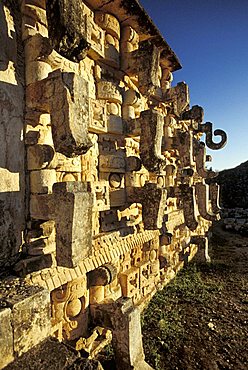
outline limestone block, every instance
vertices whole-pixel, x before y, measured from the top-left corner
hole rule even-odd
[[[144,225],[146,229],[157,229],[162,227],[163,218],[166,205],[167,196],[167,192],[165,188],[160,188],[155,184],[150,183],[146,183],[143,189],[142,210],[142,214]]]
[[[140,317],[140,312],[138,308],[134,308],[131,298],[121,298],[111,304],[105,304],[103,309],[106,316],[112,325],[113,344],[115,355],[115,360],[118,365],[118,369],[123,370],[153,370],[144,360],[144,355],[141,330]]]
[[[41,291],[24,299],[22,299],[14,303],[12,307],[12,321],[14,336],[14,352],[20,355],[28,350],[37,344],[50,335],[51,328],[50,321],[50,296],[49,292],[45,290],[41,290]]]
[[[31,171],[30,174],[30,189],[32,193],[42,194],[43,193],[51,193],[53,184],[56,182],[56,171],[52,169],[43,169],[45,170]]]
[[[13,334],[13,344],[14,353],[19,356],[49,336],[51,332],[50,313],[50,296],[49,291],[37,286],[29,286],[19,279],[8,278],[8,279],[1,282],[1,298],[5,301],[7,306],[11,309],[11,322]],[[5,322],[7,326],[7,319]]]
[[[0,311],[0,354],[1,352],[0,361],[0,369],[1,369],[8,365],[8,364],[14,360],[13,351],[13,332],[11,324],[11,312],[10,308],[1,308]]]
[[[101,211],[109,210],[110,208],[109,189],[108,182],[103,180],[101,180],[90,184],[91,190],[92,193],[94,198],[93,200],[93,204],[94,210]]]
[[[95,13],[95,21],[101,28],[105,30],[105,49],[104,62],[114,67],[119,68],[119,51],[120,29],[120,25],[118,19],[111,14],[101,12],[100,10]]]
[[[121,173],[125,173],[125,169],[126,165],[125,157],[123,152],[121,152],[115,155],[113,154],[107,155],[99,155],[99,168],[100,172],[110,172]]]
[[[138,83],[140,92],[144,95],[147,96],[153,95],[155,93],[159,83],[158,73],[159,69],[159,62],[160,52],[158,48],[154,44],[151,40],[147,40],[139,43],[139,49],[134,51],[130,53],[128,57],[129,61],[128,66],[125,70],[126,73],[130,75],[138,75]],[[125,67],[126,62],[123,66]]]
[[[56,257],[58,265],[69,267],[74,267],[80,261],[91,253],[92,241],[92,218],[93,194],[87,191],[87,185],[81,182],[74,181],[68,182],[55,183],[53,187],[53,193],[45,195],[41,194],[31,196],[30,203],[30,211],[31,217],[41,220],[54,220],[56,223]]]
[[[149,171],[156,172],[161,172],[164,168],[166,164],[164,156],[161,154],[162,140],[163,133],[164,119],[163,115],[157,111],[153,110],[142,111],[140,118],[139,118],[141,130],[140,145],[140,154],[141,160],[143,164]]]
[[[69,157],[85,153],[92,145],[88,135],[89,109],[89,89],[88,82],[83,78],[72,73],[61,72],[58,70],[49,74],[48,78],[30,85],[27,88],[28,105],[30,109],[46,111],[51,114],[51,118],[52,132],[55,150]]]
[[[103,80],[97,82],[97,97],[98,99],[107,100],[110,102],[116,103],[120,103],[121,104],[123,99],[122,98],[121,91],[117,84],[111,81]]]
[[[166,90],[165,98],[167,102],[171,102],[173,106],[174,111],[177,116],[180,117],[184,111],[188,111],[190,101],[189,98],[189,89],[187,84],[183,82],[179,82],[176,86]]]
[[[195,188],[196,187],[190,187],[187,185],[181,185],[180,188],[180,196],[182,200],[184,216],[186,225],[187,225],[190,230],[193,231],[197,228],[198,224],[197,218]]]
[[[218,216],[210,211],[208,202],[209,200],[209,186],[205,184],[201,183],[196,183],[195,185],[197,200],[198,207],[200,215],[205,219],[209,221],[214,221],[218,219]]]
[[[105,45],[104,38],[105,34],[103,30],[94,22],[92,20],[91,25],[91,31],[90,44],[90,48],[87,55],[92,58],[92,59],[97,60],[100,58],[104,58],[105,49]]]
[[[90,18],[88,14],[88,10],[85,4],[76,0],[55,0],[47,2],[47,14],[49,34],[53,48],[66,58],[74,61],[78,61],[84,58],[89,48],[90,39],[91,33]]]
[[[100,101],[92,99],[90,99],[90,111],[89,130],[90,132],[99,133],[107,132],[107,109],[106,104],[104,101]]]
[[[22,3],[23,22],[22,39],[25,40],[37,34],[38,33],[46,37],[48,36],[47,27],[45,4],[45,1],[38,0],[34,1],[30,0],[24,0]]]
[[[119,40],[120,38],[120,25],[118,19],[111,14],[100,12],[102,11],[96,11],[95,14],[95,22],[110,34]]]
[[[120,274],[119,277],[120,282],[122,290],[122,295],[125,297],[133,297],[139,289],[140,288],[139,269],[138,267],[131,267],[131,268]]]
[[[88,323],[88,312],[87,308],[89,304],[89,296],[86,284],[86,279],[84,275],[65,284],[61,288],[60,286],[56,289],[52,291],[51,295],[52,303],[52,313],[53,325],[62,325],[62,332],[58,335],[62,340],[62,334],[64,339],[72,340],[79,337],[79,336],[86,335]]]

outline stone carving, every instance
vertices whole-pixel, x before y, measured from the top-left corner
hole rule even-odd
[[[105,53],[104,58],[106,63],[114,67],[118,68],[120,63],[119,58],[119,51],[120,29],[120,25],[118,19],[113,16],[113,15],[98,11],[95,14],[95,21],[105,32]]]
[[[183,204],[184,218],[185,216],[185,222],[188,227],[191,231],[193,231],[197,228],[198,224],[196,212],[196,206],[195,189],[194,187],[190,187],[187,185],[181,185],[180,190],[180,194]]]
[[[184,83],[171,87],[174,72],[181,67],[175,55],[136,0],[115,2],[92,0],[86,1],[50,0],[22,0],[22,7],[16,6],[16,20],[12,15],[9,1],[0,6],[0,37],[4,51],[0,56],[0,175],[0,263],[20,275],[33,289],[36,284],[47,289],[45,296],[47,310],[51,292],[51,317],[47,318],[39,309],[37,321],[47,323],[41,338],[51,335],[71,343],[75,348],[91,358],[95,357],[112,338],[119,369],[150,369],[144,361],[140,331],[139,313],[157,290],[167,283],[190,260],[197,254],[207,258],[207,233],[212,221],[218,218],[218,187],[214,182],[214,173],[205,169],[206,156],[205,146],[199,139],[206,133],[206,145],[217,150],[224,146],[227,137],[222,130],[212,131],[212,123],[203,123],[203,109],[197,105],[190,108],[188,85]],[[4,354],[1,366],[13,360],[16,351],[14,342],[21,346],[23,335],[19,330],[13,337],[11,329],[13,310],[7,308],[0,312],[0,321],[5,323],[7,350],[0,337],[0,352]],[[33,344],[24,342],[21,352],[29,349]],[[222,137],[218,143],[213,143],[212,134]],[[37,328],[31,316],[31,328]]]
[[[78,61],[84,58],[89,47],[90,35],[90,23],[87,15],[84,11],[84,4],[75,0],[72,1],[68,0],[53,0],[46,3],[47,11],[48,29],[52,47],[62,55],[71,60]]]
[[[203,183],[196,183],[195,187],[196,191],[196,192],[198,207],[200,214],[202,217],[209,221],[214,221],[218,219],[218,217],[214,214],[210,213],[209,209],[208,209],[209,187],[209,186]]]
[[[54,220],[56,223],[56,257],[58,265],[70,267],[76,266],[81,259],[89,255],[91,251],[92,225],[91,215],[93,203],[93,195],[87,191],[87,187],[84,183],[78,182],[63,182],[54,184],[52,194],[44,195],[33,195],[31,198],[31,217],[41,220]]]
[[[154,94],[158,86],[159,74],[158,76],[159,64],[159,59],[160,53],[158,48],[149,40],[143,41],[139,43],[139,47],[137,50],[135,45],[137,41],[135,41],[135,34],[134,37],[134,42],[130,42],[123,40],[124,44],[124,53],[122,57],[122,67],[128,75],[133,76],[137,75],[138,82],[138,86],[141,93],[146,96],[149,96]],[[132,32],[130,28],[125,34],[124,32],[124,37],[127,38],[127,32],[129,33],[131,38]],[[127,58],[127,61],[124,59]]]
[[[227,140],[227,136],[225,132],[223,130],[217,129],[214,131],[214,135],[217,136],[221,136],[221,141],[218,143],[213,142],[213,138],[212,140],[213,135],[213,131],[212,126],[214,125],[210,122],[206,122],[205,124],[200,124],[199,127],[199,131],[205,133],[206,135],[206,144],[210,149],[215,150],[222,149],[226,144]]]
[[[166,101],[171,103],[173,107],[175,114],[179,117],[186,111],[188,111],[189,107],[189,90],[188,85],[183,82],[181,82],[177,84],[178,85],[167,90],[166,91],[165,97]]]
[[[77,76],[72,73],[65,73],[58,71],[49,74],[48,78],[28,86],[27,93],[29,96],[29,108],[41,110],[51,114],[51,119],[53,138],[55,150],[67,156],[72,156],[84,153],[90,148],[91,144],[88,134],[89,110],[88,84],[86,80]]]
[[[205,144],[203,142],[199,142],[195,140],[194,143],[195,158],[196,164],[197,173],[203,178],[205,179],[208,178],[213,178],[217,176],[217,175],[214,171],[210,170],[208,170],[205,168],[206,156]]]
[[[84,277],[73,280],[74,281],[62,286],[59,288],[54,290],[51,295],[52,307],[52,320],[53,330],[57,332],[58,339],[65,337],[70,340],[74,339],[81,335],[85,335],[87,330],[88,317],[85,309],[89,303],[89,298],[86,287],[86,281],[85,277]]]
[[[140,146],[140,152],[141,160],[144,165],[149,171],[156,172],[161,172],[164,168],[166,163],[164,158],[161,153],[162,141],[164,120],[162,115],[158,112],[154,110],[149,110],[141,113],[140,122],[141,131]]]

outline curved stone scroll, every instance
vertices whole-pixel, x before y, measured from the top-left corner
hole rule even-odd
[[[198,225],[196,213],[196,206],[195,191],[194,187],[191,187],[187,185],[184,184],[180,186],[180,193],[183,205],[183,209],[185,221],[186,226],[192,231],[196,229]]]
[[[197,201],[199,212],[201,216],[202,217],[208,221],[214,221],[218,220],[218,215],[209,212],[208,207],[208,197],[209,189],[208,185],[202,183],[199,183],[195,184],[196,193],[197,197]]]
[[[213,130],[213,125],[211,122],[207,122],[204,124],[200,124],[199,127],[199,131],[206,134],[206,144],[210,149],[215,150],[222,149],[226,144],[227,140],[227,136],[225,132],[223,130],[219,129],[214,130],[214,133]],[[213,133],[215,137],[216,136],[221,136],[221,140],[219,143],[215,143],[213,140]]]

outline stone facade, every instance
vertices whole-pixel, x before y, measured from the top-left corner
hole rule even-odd
[[[216,175],[205,168],[206,155],[205,143],[199,140],[205,134],[207,147],[220,150],[226,143],[226,134],[221,130],[213,131],[211,122],[203,123],[203,109],[197,105],[190,108],[189,87],[183,82],[171,88],[172,74],[182,67],[176,56],[137,1],[75,0],[34,0],[6,1],[0,3],[0,139],[1,143],[0,168],[0,264],[5,272],[10,270],[20,277],[18,284],[40,286],[38,293],[28,292],[22,301],[13,306],[7,295],[6,289],[2,289],[1,301],[7,302],[0,314],[8,333],[5,342],[1,331],[0,344],[6,356],[2,360],[2,367],[49,335],[55,336],[60,340],[76,341],[76,348],[85,350],[92,359],[112,339],[119,369],[150,369],[144,360],[139,319],[139,312],[158,289],[171,280],[182,266],[196,255],[206,260],[208,230],[212,221],[218,219],[218,186],[213,180],[209,186],[206,181]],[[21,320],[28,323],[25,345],[18,330]],[[16,308],[23,305],[26,315],[16,317]],[[14,278],[3,278],[2,284],[6,287]],[[213,141],[213,135],[221,137],[217,143]],[[15,343],[10,352],[8,343]],[[50,304],[51,317],[46,313]],[[95,325],[93,332],[88,329]]]

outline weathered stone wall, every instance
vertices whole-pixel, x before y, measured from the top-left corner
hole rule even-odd
[[[51,293],[51,321],[40,311],[40,328],[37,328],[37,317],[23,316],[23,320],[31,329],[27,331],[25,351],[50,334],[62,340],[74,341],[77,350],[84,349],[92,358],[113,338],[119,369],[149,369],[144,360],[139,319],[139,312],[158,289],[174,277],[181,267],[196,255],[208,261],[208,230],[212,221],[218,219],[218,186],[214,182],[207,186],[206,180],[215,176],[214,172],[205,170],[206,153],[205,144],[199,140],[205,132],[207,146],[217,150],[225,145],[227,135],[221,130],[215,130],[214,134],[220,137],[219,142],[213,142],[212,122],[203,123],[203,109],[197,105],[190,109],[189,87],[183,82],[172,88],[173,73],[181,67],[176,56],[137,1],[122,1],[22,0],[20,9],[15,6],[16,18],[12,14],[12,6],[2,6],[1,37],[5,38],[3,56],[9,55],[3,66],[3,113],[3,155],[3,194],[6,203],[3,215],[3,257],[17,254],[26,215],[24,239],[19,261],[10,265],[26,284],[39,285],[45,289],[40,295]],[[7,304],[3,317],[7,314],[13,326],[12,343],[18,342],[18,325],[13,321],[14,309],[5,291],[0,298]],[[25,209],[23,163],[25,163],[27,191]],[[25,71],[19,63],[23,45],[25,59]],[[25,126],[25,156],[22,139],[23,111]],[[40,299],[30,295],[33,307],[40,304]],[[17,231],[12,248],[8,245],[13,237],[12,228]],[[34,330],[43,334],[32,339]],[[8,48],[15,51],[12,57]]]
[[[0,6],[0,267],[1,273],[7,267],[14,263],[23,241],[23,233],[25,225],[25,209],[24,205],[25,197],[25,187],[24,164],[25,160],[23,135],[24,123],[23,119],[24,109],[24,56],[21,38],[21,23],[20,10],[18,1],[1,1]]]

